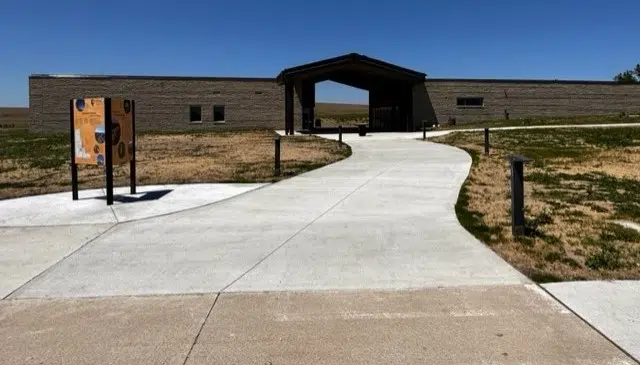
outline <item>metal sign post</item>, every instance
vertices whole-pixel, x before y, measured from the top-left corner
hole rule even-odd
[[[74,122],[75,124],[74,115],[74,100],[71,98],[69,107],[70,119],[70,157],[71,159],[70,164],[71,172],[72,194],[72,200],[78,200],[78,173],[75,154],[75,148],[76,144]]]
[[[111,98],[105,98],[105,137],[105,157],[106,195],[107,205],[113,205],[113,152],[112,142],[113,138],[112,111]]]
[[[132,155],[130,163],[130,194],[136,194],[136,142],[135,121],[136,123],[135,116],[135,101],[131,100],[131,118],[132,138],[131,155]]]

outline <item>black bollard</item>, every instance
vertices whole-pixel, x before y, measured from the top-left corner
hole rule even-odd
[[[489,154],[489,148],[490,150],[489,141],[489,128],[485,128],[484,131],[484,150],[485,154]]]
[[[423,140],[426,140],[426,121],[424,120],[422,120],[422,124],[423,136]]]
[[[279,135],[275,137],[275,174],[276,176],[280,176],[281,171],[280,164],[280,137]]]
[[[339,138],[339,145],[342,146],[342,126],[340,125],[338,126]]]
[[[512,234],[515,236],[520,236],[525,234],[525,217],[524,212],[525,208],[524,201],[524,183],[523,164],[532,160],[523,156],[511,155],[506,158],[510,161],[511,171],[511,200],[512,222]]]

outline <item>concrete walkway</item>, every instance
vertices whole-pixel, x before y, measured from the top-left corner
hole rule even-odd
[[[267,184],[194,184],[174,185],[146,185],[137,187],[137,194],[130,194],[129,187],[118,187],[114,189],[114,202],[113,206],[107,206],[105,199],[106,193],[104,189],[80,190],[79,195],[79,200],[73,201],[70,192],[33,196],[0,201],[0,227],[51,226],[89,224],[113,224],[142,219],[180,212],[210,204],[262,187]]]
[[[87,297],[119,295],[209,293],[225,291],[324,290],[355,289],[399,289],[467,285],[515,284],[529,282],[526,278],[470,235],[458,222],[453,208],[460,186],[466,177],[471,161],[465,152],[442,145],[408,140],[369,141],[365,139],[351,143],[355,154],[347,160],[208,206],[161,217],[118,225],[15,292],[11,297]]]
[[[236,293],[216,295],[121,297],[82,299],[28,299],[0,301],[0,362],[7,365],[40,364],[54,365],[77,364],[110,364],[114,365],[145,364],[189,365],[206,364],[306,365],[327,364],[507,364],[582,365],[586,364],[633,365],[632,361],[584,323],[530,286],[496,286],[455,287],[414,291],[397,291]]]
[[[579,315],[618,344],[636,358],[640,360],[640,300],[640,281],[586,281],[584,282],[568,282],[545,284],[544,288],[568,306]]]
[[[33,263],[28,271],[17,265],[0,266],[9,274],[34,275],[28,281],[0,279],[9,299],[0,301],[0,340],[7,345],[0,347],[2,364],[96,364],[207,364],[212,363],[283,364],[367,364],[372,363],[433,364],[524,364],[634,364],[631,359],[463,229],[455,217],[453,206],[471,164],[470,157],[463,151],[443,145],[412,140],[402,135],[352,138],[353,157],[326,167],[207,206],[164,216],[116,224],[55,227],[0,228],[2,251],[19,251],[17,262]],[[55,253],[48,259],[41,258],[39,244]],[[29,242],[30,249],[22,249],[23,242]]]

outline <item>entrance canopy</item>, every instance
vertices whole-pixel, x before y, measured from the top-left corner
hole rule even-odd
[[[369,91],[369,129],[380,131],[411,131],[413,127],[413,96],[412,91],[414,86],[425,82],[426,74],[405,68],[355,53],[344,55],[285,69],[277,77],[277,82],[281,85],[285,85],[285,130],[287,134],[294,134],[294,93],[297,93],[302,110],[302,129],[309,131],[314,129],[315,88],[316,83],[328,80]]]
[[[335,82],[362,89],[370,90],[385,81],[395,81],[411,83],[424,83],[426,74],[355,53],[327,59],[290,68],[285,69],[278,75],[277,80],[280,85],[288,82],[307,81],[315,83],[330,80]]]

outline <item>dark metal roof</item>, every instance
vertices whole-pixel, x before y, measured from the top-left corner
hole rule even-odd
[[[572,80],[550,79],[486,79],[464,78],[430,78],[425,81],[428,82],[457,82],[480,83],[513,83],[536,84],[583,84],[587,85],[590,84],[613,85],[634,85],[632,84],[625,84],[614,81],[602,80]]]
[[[93,75],[71,74],[33,74],[28,77],[31,79],[90,79],[94,80],[101,79],[127,79],[150,80],[192,80],[215,81],[268,81],[275,82],[275,78],[238,77],[213,77],[191,76],[166,76],[144,75]]]
[[[312,73],[321,73],[325,70],[335,70],[337,67],[356,64],[365,65],[378,70],[384,71],[390,74],[394,74],[401,78],[416,79],[413,81],[424,81],[426,77],[425,73],[419,72],[356,53],[351,53],[345,55],[326,59],[297,66],[285,69],[277,76],[276,80],[281,84],[288,78],[300,75],[301,76]]]

